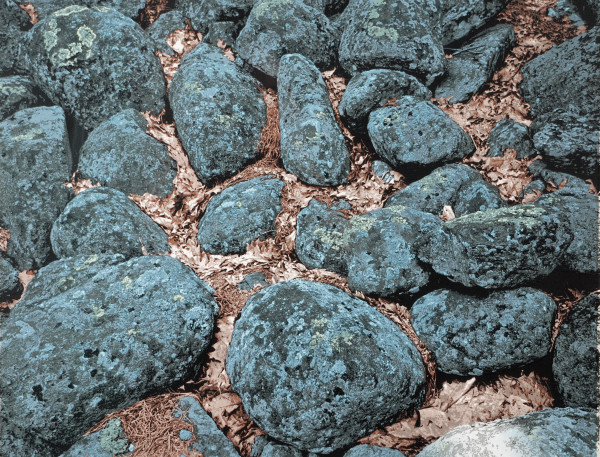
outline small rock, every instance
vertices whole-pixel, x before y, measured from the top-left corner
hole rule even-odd
[[[502,120],[493,128],[488,137],[488,142],[490,149],[487,155],[493,157],[503,156],[506,149],[512,149],[516,150],[518,159],[524,158],[536,153],[528,127],[508,118]]]
[[[100,430],[83,437],[67,451],[59,456],[62,457],[80,457],[84,456],[103,457],[112,457],[116,455],[124,457],[131,455],[129,453],[131,444],[127,438],[124,438],[125,434],[121,422],[120,418],[114,418],[107,422],[104,428]]]
[[[268,237],[273,236],[275,231],[275,218],[282,208],[281,203],[281,191],[286,183],[272,177],[259,177],[236,184],[226,189],[210,201],[200,221],[198,233],[198,241],[201,248],[210,253],[224,255],[245,253],[247,244],[258,239],[263,240]]]
[[[362,444],[351,448],[345,453],[343,457],[406,457],[404,454],[397,450],[378,446]]]
[[[19,272],[16,269],[8,257],[0,250],[0,302],[7,301],[18,296],[22,292],[22,287],[18,277]]]
[[[165,232],[131,200],[124,193],[108,188],[91,188],[81,193],[70,202],[52,226],[51,238],[52,248],[58,258],[69,257],[80,254],[96,254],[115,253],[122,254],[127,258],[144,255],[145,251],[149,254],[165,253],[169,251],[168,238]]]
[[[383,158],[395,168],[406,166],[421,168],[464,158],[475,151],[475,146],[469,135],[453,121],[439,108],[429,101],[422,101],[410,96],[405,96],[398,100],[399,105],[386,107],[374,111],[369,115],[368,131],[375,150],[379,156]]]
[[[299,54],[289,54],[282,57],[279,65],[278,84],[281,143],[281,151],[284,168],[307,184],[323,186],[335,186],[346,182],[350,167],[350,161],[344,138],[336,120],[325,84],[319,71],[308,59]]]
[[[543,160],[537,160],[529,165],[529,170],[533,176],[544,181],[544,183],[553,183],[555,187],[561,187],[561,189],[575,194],[588,192],[590,187],[589,184],[580,178],[567,173],[549,169]]]
[[[377,176],[386,184],[391,184],[395,182],[396,178],[394,177],[392,168],[386,162],[379,160],[374,160],[372,163],[372,170],[373,174]]]
[[[445,373],[463,376],[476,376],[522,366],[535,361],[547,355],[550,349],[553,319],[558,307],[552,298],[540,291],[529,288],[518,289],[494,292],[483,297],[472,296],[449,290],[437,290],[418,299],[411,308],[411,323],[418,337],[435,355],[438,369]]]
[[[192,439],[193,437],[193,433],[190,431],[186,429],[182,429],[179,433],[179,438],[183,441],[188,441]]]
[[[151,24],[146,30],[146,32],[156,43],[157,48],[161,51],[167,54],[174,55],[175,51],[167,44],[167,40],[170,34],[176,30],[185,30],[187,20],[182,10],[172,10],[160,15],[158,19]]]
[[[221,22],[215,22],[211,24],[209,31],[205,38],[205,41],[210,44],[217,45],[221,42],[226,46],[233,48],[237,37],[241,29],[241,24],[231,21],[223,21]]]
[[[441,0],[442,35],[444,47],[468,36],[475,31],[480,29],[500,12],[510,0],[488,0],[484,1],[476,0]]]
[[[243,280],[238,284],[238,290],[244,290],[249,291],[253,289],[256,285],[263,286],[267,286],[270,284],[266,280],[266,275],[261,272],[254,272],[256,273],[251,273],[245,276]]]
[[[268,443],[264,448],[261,457],[302,457],[303,453],[298,449],[292,446],[281,444],[272,443]]]
[[[28,77],[22,76],[8,76],[6,77],[0,77],[0,94],[3,96],[0,100],[0,122],[16,112],[26,108],[30,108],[43,103],[43,99],[40,95],[32,80]]]
[[[173,189],[173,182],[177,173],[177,163],[169,156],[167,146],[146,133],[147,121],[141,114],[133,109],[128,109],[113,116],[98,126],[89,136],[81,149],[78,167],[82,177],[129,194],[139,194],[150,193],[162,198],[167,196]]]

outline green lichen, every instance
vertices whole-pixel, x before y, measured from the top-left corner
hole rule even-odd
[[[345,350],[342,346],[342,344],[347,347],[352,345],[352,340],[354,335],[348,331],[344,331],[331,340],[331,345],[332,349],[338,352]]]
[[[347,234],[351,236],[357,232],[369,232],[376,223],[377,222],[375,218],[369,217],[358,216],[353,218],[349,220],[349,225],[345,232],[345,236]]]
[[[96,305],[92,305],[92,311],[94,315],[96,318],[100,318],[104,316],[106,314],[105,309],[101,307]]]
[[[329,117],[327,113],[323,111],[318,111],[316,114],[316,118],[320,120],[323,120],[328,118]]]
[[[129,276],[125,276],[121,282],[127,291],[128,290],[131,288],[133,281]]]
[[[197,92],[199,93],[205,90],[206,88],[202,83],[195,81],[185,81],[184,86],[185,90],[192,92]]]
[[[309,347],[312,349],[316,348],[316,347],[324,341],[325,337],[324,333],[318,332],[314,332],[316,333],[312,335],[311,341],[309,343]]]
[[[180,294],[175,294],[172,298],[172,300],[176,302],[178,301],[183,303],[185,300],[184,296],[183,296]]]
[[[48,53],[57,45],[58,41],[58,33],[61,29],[57,27],[57,22],[55,19],[51,19],[48,23],[47,28],[43,35],[44,43],[45,48]]]
[[[31,141],[40,138],[44,132],[40,129],[36,127],[33,127],[20,134],[13,134],[12,140],[16,142],[25,141]]]
[[[8,84],[4,84],[0,81],[0,92],[1,94],[6,96],[11,95],[23,95],[21,96],[27,95],[27,88],[23,86],[19,85]]]
[[[228,129],[232,128],[235,125],[239,123],[243,120],[237,115],[233,114],[234,115],[224,114],[216,114],[215,119],[218,123],[222,124]]]
[[[139,334],[140,332],[139,330],[132,328],[126,332],[127,335],[132,336]]]
[[[323,228],[318,228],[313,231],[313,235],[318,238],[322,243],[331,248],[341,249],[343,245],[343,233],[338,231],[331,230],[327,230]]]
[[[97,254],[93,254],[87,258],[86,259],[82,264],[75,267],[74,266],[74,271],[81,271],[86,269],[92,264],[98,261],[99,257]]]
[[[380,6],[384,4],[385,2],[385,0],[373,0],[373,5],[376,6]]]
[[[495,227],[503,223],[514,225],[522,226],[530,229],[539,228],[541,221],[539,217],[546,214],[546,210],[541,207],[531,206],[515,206],[517,207],[506,208],[495,210],[481,211],[469,214],[453,220],[446,223],[449,228],[454,226],[469,225],[475,223],[488,223]]]
[[[106,6],[95,6],[93,9],[99,12],[105,13],[111,11],[111,8]]]
[[[252,9],[252,13],[256,18],[260,18],[270,11],[271,13],[270,17],[275,21],[279,20],[279,15],[275,12],[271,11],[273,9],[292,6],[294,4],[293,0],[265,0],[256,6]]]
[[[368,17],[369,20],[374,19],[380,18],[379,17],[379,12],[376,10],[374,9],[370,11]]]
[[[323,329],[327,324],[328,323],[328,319],[324,317],[320,318],[316,318],[311,320],[311,324],[313,328]]]
[[[92,29],[85,25],[77,28],[77,34],[80,41],[85,47],[91,48],[95,40],[96,35]],[[88,49],[87,53],[91,52],[91,49]]]
[[[125,438],[119,438],[125,434],[119,417],[109,420],[105,427],[101,432],[100,437],[100,447],[113,455],[122,454],[128,451],[130,442]]]
[[[395,28],[391,27],[384,27],[368,23],[367,28],[367,34],[372,37],[378,38],[382,37],[386,37],[396,42],[399,38],[399,33]]]
[[[62,17],[67,16],[88,10],[89,9],[85,6],[77,5],[72,5],[64,8],[55,12],[52,16],[58,17]]]

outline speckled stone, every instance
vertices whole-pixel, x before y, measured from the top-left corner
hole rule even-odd
[[[465,38],[473,32],[479,29],[496,16],[505,7],[509,0],[488,0],[484,1],[476,0],[441,0],[442,39],[444,47],[458,40]]]
[[[19,280],[18,275],[19,273],[8,257],[0,250],[0,302],[9,300],[9,299],[14,298],[23,290]]]
[[[30,23],[28,14],[18,6],[18,2],[11,0],[0,0],[0,76],[19,74],[27,74],[27,70],[23,63],[23,53],[24,49],[22,45],[23,38],[27,29],[31,28],[32,24]]]
[[[128,457],[130,454],[129,449],[131,445],[130,441],[126,438],[119,438],[125,435],[120,418],[114,418],[107,422],[104,428],[88,435],[82,438],[64,453],[59,457],[80,457],[84,456],[103,457],[112,457],[116,454],[120,457]]]
[[[491,131],[488,138],[488,143],[490,147],[487,155],[494,157],[503,156],[506,149],[508,148],[516,150],[517,154],[517,158],[521,159],[536,153],[529,130],[528,125],[521,124],[511,119],[507,118],[500,121]]]
[[[190,19],[193,27],[202,34],[206,34],[214,23],[222,21],[230,21],[242,25],[246,19],[256,0],[176,0],[177,8],[183,11],[185,17]]]
[[[303,455],[302,451],[294,447],[288,445],[272,443],[267,443],[263,449],[260,457],[302,457]]]
[[[405,457],[405,455],[399,451],[394,449],[386,448],[378,446],[362,444],[351,448],[345,453],[343,457]]]
[[[187,19],[180,9],[169,11],[164,13],[146,29],[146,33],[155,41],[157,49],[167,54],[174,55],[175,51],[167,44],[167,40],[170,34],[176,30],[185,30]]]
[[[43,98],[31,79],[25,76],[9,76],[5,77],[0,77],[0,122],[16,112],[23,109],[32,107],[43,104]]]
[[[132,19],[136,19],[139,15],[141,10],[145,7],[145,0],[31,0],[40,20],[63,8],[73,5],[90,7],[108,8],[112,8],[124,15]]]

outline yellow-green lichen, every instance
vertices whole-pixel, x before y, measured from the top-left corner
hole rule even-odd
[[[320,329],[324,328],[327,324],[328,323],[328,319],[324,317],[320,318],[316,318],[311,320],[311,324],[313,328],[317,328]]]
[[[227,128],[232,128],[233,126],[241,121],[241,119],[238,115],[232,114],[234,115],[224,114],[219,114],[215,116],[216,121],[223,125]]]
[[[59,17],[68,16],[77,13],[82,12],[87,10],[89,9],[85,6],[77,5],[72,5],[64,8],[55,12],[52,16]]]
[[[374,19],[380,18],[379,17],[379,12],[376,10],[374,9],[369,12],[368,17],[369,20]]]
[[[352,234],[360,231],[364,232],[368,232],[376,223],[376,219],[371,217],[366,217],[358,216],[350,219],[348,228],[346,230],[346,234]]]
[[[27,88],[23,86],[19,85],[7,84],[3,84],[0,80],[0,94],[7,96],[10,95],[26,95],[27,93]]]
[[[318,332],[314,332],[316,333],[312,335],[311,341],[309,343],[309,347],[312,349],[316,348],[316,347],[324,341],[325,337],[324,333]]]
[[[318,228],[313,231],[313,235],[318,238],[327,246],[331,248],[341,249],[343,243],[342,239],[344,233],[332,230],[327,230],[323,228]]]
[[[130,336],[134,336],[140,333],[140,331],[136,329],[132,328],[125,333]]]
[[[43,132],[40,128],[36,127],[32,127],[22,133],[14,135],[13,133],[12,140],[16,142],[23,141],[29,141],[33,140],[37,137],[43,136]]]
[[[125,276],[121,282],[122,284],[125,288],[127,290],[131,288],[133,281],[129,276]]]
[[[93,8],[93,9],[99,12],[105,13],[110,11],[111,9],[110,7],[104,6],[97,6]]]
[[[367,28],[367,34],[372,37],[378,38],[382,37],[386,37],[393,41],[397,41],[399,37],[399,33],[395,28],[391,27],[386,27],[375,25],[368,23]]]
[[[238,200],[237,202],[236,200],[236,206],[239,208],[241,208],[243,205],[242,201]]]
[[[384,4],[385,2],[385,0],[373,0],[373,5],[376,6],[380,6]]]
[[[105,314],[105,309],[100,306],[94,305],[92,305],[92,311],[94,315],[96,318],[100,318],[104,316]]]
[[[185,81],[184,86],[185,90],[192,92],[201,92],[205,90],[206,88],[202,83],[195,81]]]
[[[179,301],[179,302],[183,302],[185,301],[185,297],[180,294],[175,294],[172,298],[172,300],[176,302]]]
[[[54,18],[48,21],[47,30],[43,33],[44,45],[47,52],[49,52],[57,45],[58,41],[58,33],[61,29],[57,27],[57,22]]]
[[[354,335],[348,331],[344,331],[331,340],[331,346],[334,350],[339,352],[343,350],[342,344],[346,346],[351,346]]]
[[[261,18],[263,16],[268,12],[273,9],[292,6],[294,4],[293,0],[266,0],[256,5],[252,10],[252,15],[257,18]],[[279,14],[275,11],[271,11],[270,17],[275,21],[279,20]]]
[[[120,438],[125,435],[120,418],[114,418],[109,421],[101,432],[100,437],[100,447],[112,455],[123,454],[129,450],[129,441],[124,438]]]
[[[318,111],[316,114],[316,118],[320,120],[326,119],[328,118],[328,114],[326,112],[322,111]]]
[[[91,48],[95,40],[96,35],[92,29],[85,25],[77,28],[77,34],[80,41],[85,47]],[[88,48],[88,52],[92,51]]]
[[[81,271],[86,269],[92,264],[98,261],[99,257],[97,254],[92,254],[94,255],[89,256],[82,264],[75,267],[74,266],[74,271]]]

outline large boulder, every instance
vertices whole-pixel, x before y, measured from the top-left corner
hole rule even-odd
[[[553,375],[559,392],[565,406],[597,408],[598,404],[598,390],[597,381],[599,350],[598,351],[597,332],[598,310],[600,303],[600,297],[596,292],[573,304],[573,311],[562,324],[555,345],[555,353],[552,366]]]
[[[286,184],[280,180],[269,176],[256,178],[236,184],[226,189],[210,201],[200,221],[198,233],[198,242],[201,248],[210,253],[224,255],[245,253],[247,244],[255,240],[263,239],[274,234],[275,230],[275,218],[281,210],[281,190]]]
[[[54,103],[60,105],[88,131],[113,115],[127,108],[132,108],[157,114],[164,108],[166,85],[159,59],[154,53],[154,43],[135,22],[112,9],[104,7],[89,8],[77,5],[72,5],[52,13],[38,23],[27,33],[27,62],[34,81]]]
[[[62,214],[57,218],[52,227],[51,237],[52,249],[58,258],[70,257],[81,254],[101,254],[110,253],[121,254],[128,258],[148,254],[166,253],[169,249],[168,238],[165,232],[131,200],[123,193],[113,189],[100,187],[88,189],[75,197],[65,208]]]
[[[73,5],[90,7],[97,7],[106,9],[111,8],[132,19],[137,19],[144,8],[146,3],[145,0],[33,0],[32,3],[40,20],[45,18],[55,12],[69,6]]]
[[[63,184],[69,180],[72,172],[72,160],[67,131],[65,115],[61,107],[41,107],[22,110],[0,123],[0,226],[11,232],[7,252],[19,270],[39,268],[52,259],[50,236],[52,224],[62,211],[71,197],[71,193]]]
[[[172,190],[177,171],[176,162],[169,156],[167,146],[146,133],[147,121],[140,113],[133,109],[128,109],[113,116],[93,130],[80,150],[78,168],[82,177],[129,194],[140,194],[149,193],[162,197],[167,196]]]
[[[42,440],[46,446],[38,450],[45,455],[55,455],[67,449],[77,441],[85,431],[109,413],[127,407],[148,396],[188,380],[197,372],[202,355],[211,340],[214,319],[218,310],[211,288],[197,277],[192,270],[173,258],[165,256],[142,257],[115,264],[115,257],[80,257],[60,260],[48,266],[53,272],[45,277],[44,282],[56,283],[65,280],[63,289],[55,288],[52,294],[45,293],[39,298],[29,290],[27,297],[17,304],[3,326],[3,348],[0,357],[3,369],[0,386],[4,411],[10,412],[2,429],[2,441],[10,440],[10,436],[27,441]],[[97,262],[105,265],[93,276],[80,272]],[[68,280],[73,271],[79,275],[79,281]],[[7,454],[12,457],[24,454]]]
[[[312,185],[331,186],[345,183],[350,169],[350,161],[344,138],[336,120],[326,87],[319,70],[305,57],[299,54],[288,54],[281,58],[279,65],[278,86],[282,160],[285,169],[294,174],[302,181]]]
[[[9,76],[5,77],[0,77],[0,93],[2,97],[0,100],[0,121],[2,121],[11,115],[20,110],[33,107],[38,105],[43,104],[43,100],[33,82],[29,77],[21,76]]]
[[[488,145],[491,147],[486,155],[494,157],[503,156],[507,148],[514,149],[517,153],[516,158],[521,159],[536,153],[528,126],[517,122],[509,118],[500,121],[491,131],[488,137]]]
[[[445,373],[464,376],[476,376],[522,366],[535,361],[547,355],[550,349],[553,320],[557,307],[553,299],[542,292],[531,288],[520,288],[512,290],[498,291],[482,297],[462,293],[445,289],[437,290],[422,297],[414,303],[411,309],[411,323],[420,340],[435,354],[438,369]]]
[[[258,146],[263,126],[266,120],[266,107],[255,80],[227,58],[219,48],[201,43],[191,52],[184,57],[178,70],[173,79],[169,94],[174,117],[182,144],[199,179],[206,185],[212,185],[218,180],[226,179],[236,174],[258,157]]]
[[[526,205],[520,205],[513,207],[487,210],[465,215],[445,223],[442,230],[432,232],[419,252],[420,259],[430,264],[435,271],[453,281],[469,287],[478,287],[494,289],[519,286],[550,274],[560,263],[573,238],[565,217],[550,211],[540,206]]]
[[[424,448],[416,457],[508,457],[525,457],[529,456],[544,457],[591,457],[596,455],[596,434],[597,423],[595,411],[571,408],[550,408],[543,411],[538,411],[509,419],[500,419],[487,423],[478,423],[457,427],[433,443]]]
[[[509,0],[488,0],[484,1],[476,0],[441,0],[442,35],[442,39],[444,46],[467,37],[473,32],[480,29],[488,22],[492,19],[505,7]]]
[[[373,111],[369,117],[368,128],[369,136],[378,155],[397,168],[405,166],[421,168],[462,159],[475,151],[475,146],[470,136],[439,108],[429,101],[420,100],[411,96],[404,96],[398,100],[398,105],[386,107]]]
[[[14,298],[22,291],[22,287],[18,277],[19,272],[15,268],[13,264],[7,256],[0,250],[0,302]]]
[[[397,326],[365,302],[329,285],[301,280],[292,280],[265,288],[248,300],[235,326],[226,365],[233,388],[241,396],[245,410],[259,427],[278,440],[315,453],[328,453],[348,445],[394,418],[401,412],[420,406],[424,397],[425,372],[421,357],[415,346]]]

